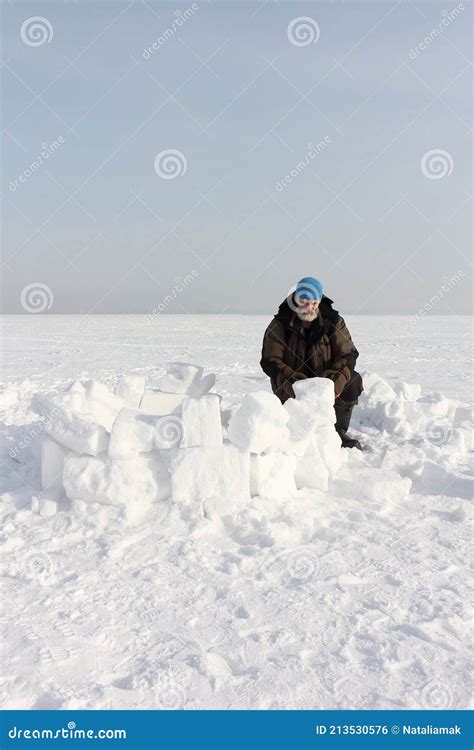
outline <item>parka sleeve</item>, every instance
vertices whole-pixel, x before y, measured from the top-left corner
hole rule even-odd
[[[277,379],[281,375],[290,380],[294,374],[294,370],[286,364],[283,359],[284,353],[286,346],[283,327],[277,320],[273,320],[267,328],[264,335],[260,365],[265,374],[271,378]]]
[[[344,319],[340,316],[335,325],[334,331],[330,337],[330,341],[332,356],[331,368],[323,373],[323,377],[329,377],[337,382],[337,386],[336,390],[340,390],[351,381],[352,375],[359,353],[354,344]]]

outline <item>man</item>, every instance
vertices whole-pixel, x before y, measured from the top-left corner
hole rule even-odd
[[[336,422],[335,428],[341,438],[342,446],[362,450],[360,442],[347,435],[353,408],[363,390],[362,378],[354,369],[359,353],[353,343],[344,319],[332,308],[333,300],[324,295],[321,282],[312,277],[305,277],[299,281],[294,292],[282,304],[265,332],[262,351],[261,368],[271,379],[272,391],[284,402],[295,395],[292,385],[295,381],[312,377],[325,377],[334,381]]]

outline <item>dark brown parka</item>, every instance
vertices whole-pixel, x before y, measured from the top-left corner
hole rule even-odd
[[[336,394],[340,394],[350,382],[353,376],[356,361],[359,355],[343,318],[332,308],[333,300],[323,295],[318,310],[318,316],[308,328],[304,328],[294,309],[294,298],[290,306],[287,299],[281,304],[277,313],[265,331],[260,365],[265,373],[270,377],[272,389],[282,402],[295,396],[292,385],[295,381],[304,377],[328,377],[334,381]]]

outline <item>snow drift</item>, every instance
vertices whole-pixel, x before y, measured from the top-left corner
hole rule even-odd
[[[219,394],[209,392],[216,382],[213,373],[203,377],[203,367],[172,361],[157,386],[147,388],[145,378],[132,375],[121,378],[113,393],[105,384],[91,380],[84,382],[74,381],[66,390],[35,398],[45,433],[41,436],[40,469],[42,490],[33,500],[32,509],[49,517],[72,501],[72,511],[86,503],[93,508],[110,505],[127,525],[142,524],[154,503],[171,502],[206,516],[211,508],[223,515],[250,507],[251,498],[270,499],[276,504],[298,503],[298,490],[311,489],[327,493],[330,486],[339,496],[357,495],[375,501],[381,497],[394,502],[408,496],[414,479],[437,485],[432,460],[441,446],[445,455],[458,455],[471,449],[471,414],[467,408],[437,392],[422,397],[418,384],[398,383],[395,388],[375,373],[363,373],[364,391],[354,413],[353,426],[363,432],[365,427],[406,439],[418,434],[428,442],[423,451],[412,446],[407,453],[387,449],[380,466],[370,466],[370,455],[343,448],[334,427],[334,389],[331,380],[317,377],[295,383],[295,398],[282,405],[275,395],[264,390],[248,393],[234,409],[226,425],[221,410]]]
[[[4,463],[2,589],[11,606],[2,623],[7,635],[8,695],[1,703],[14,707],[81,708],[314,708],[467,707],[467,669],[460,650],[469,628],[462,606],[464,583],[461,575],[473,477],[466,465],[472,445],[472,413],[468,406],[436,392],[423,394],[417,384],[387,381],[374,373],[362,373],[365,388],[354,411],[351,431],[368,447],[365,452],[343,449],[334,428],[333,385],[326,379],[297,382],[294,399],[282,404],[265,386],[230,400],[213,375],[196,365],[172,361],[158,380],[132,372],[111,385],[84,378],[43,392],[26,380],[4,390],[2,451]]]

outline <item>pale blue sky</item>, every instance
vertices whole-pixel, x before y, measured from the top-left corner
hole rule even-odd
[[[429,314],[471,313],[471,209],[471,4],[424,2],[224,2],[200,0],[181,26],[173,25],[178,8],[183,14],[192,3],[137,2],[12,2],[3,4],[3,244],[4,312],[22,312],[22,291],[33,283],[45,284],[52,294],[49,312],[145,312],[222,312],[271,313],[300,275],[318,276],[342,313],[414,313],[439,294]],[[163,180],[154,170],[155,155],[168,148],[182,152],[187,164],[185,175]],[[288,39],[288,24],[304,15],[317,23],[317,42],[298,47]],[[33,47],[22,38],[21,25],[35,15],[49,21],[51,40]],[[58,148],[30,176],[27,171],[45,145],[61,138]],[[142,55],[169,28],[172,32],[152,55]],[[282,189],[275,187],[302,161],[304,165]],[[308,148],[326,138],[325,147],[311,159]],[[421,165],[425,153],[441,151],[440,161],[425,157],[425,175]]]

